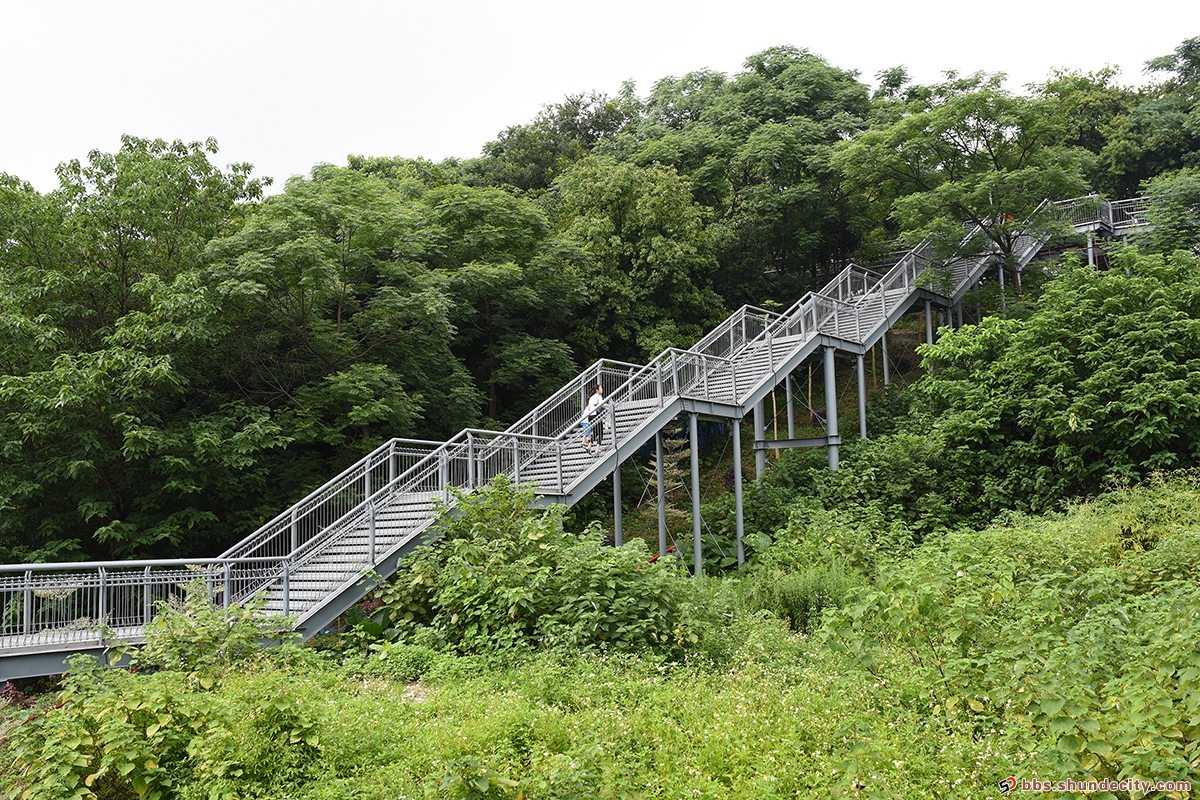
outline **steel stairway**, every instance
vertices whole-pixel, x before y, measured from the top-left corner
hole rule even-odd
[[[809,356],[822,346],[862,355],[915,303],[927,301],[946,309],[957,303],[993,263],[994,251],[941,264],[933,258],[933,243],[927,240],[905,254],[886,274],[850,265],[821,290],[806,295],[781,314],[745,305],[688,350],[668,349],[646,365],[604,360],[596,362],[505,431],[465,430],[446,442],[395,439],[381,446],[215,559],[0,566],[0,679],[61,672],[64,657],[74,652],[103,650],[105,634],[135,642],[155,611],[155,601],[177,593],[193,579],[204,580],[215,603],[241,602],[263,594],[267,613],[297,615],[297,631],[311,637],[362,597],[373,584],[366,574],[391,575],[404,555],[426,540],[439,506],[453,506],[452,486],[468,492],[502,473],[519,484],[535,484],[547,503],[575,504],[681,412],[689,411],[739,420]],[[1057,204],[1060,215],[1079,231],[1139,226],[1145,199],[1108,203],[1093,197]],[[592,456],[580,443],[579,418],[592,387],[604,385],[608,402],[602,451]],[[1018,268],[1024,267],[1045,244],[1044,238],[1025,234],[1017,243]],[[966,233],[964,243],[981,235],[977,228]]]

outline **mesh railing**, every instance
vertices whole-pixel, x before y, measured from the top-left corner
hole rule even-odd
[[[60,647],[66,645],[97,645],[106,630],[122,637],[137,637],[142,629],[157,613],[156,602],[182,596],[193,581],[202,580],[214,605],[227,606],[278,569],[279,559],[257,559],[167,560],[78,564],[0,565],[0,649]]]
[[[772,322],[779,317],[778,313],[746,305],[736,311],[689,349],[689,351],[723,357],[730,357],[742,348],[747,342],[752,341]]]

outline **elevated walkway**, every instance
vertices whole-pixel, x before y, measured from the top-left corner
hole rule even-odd
[[[851,265],[818,292],[807,294],[782,314],[743,306],[688,350],[668,349],[646,365],[604,360],[594,363],[504,432],[467,429],[445,442],[395,439],[383,445],[216,558],[202,559],[0,566],[0,679],[58,673],[70,653],[103,651],[106,635],[136,642],[155,612],[155,601],[181,593],[191,580],[203,579],[215,603],[223,605],[265,595],[267,613],[297,616],[297,630],[307,638],[322,629],[371,589],[368,573],[390,577],[403,556],[433,535],[429,528],[440,506],[454,506],[451,486],[468,492],[503,473],[517,484],[534,484],[547,503],[574,504],[617,471],[618,466],[683,413],[710,416],[739,421],[757,408],[756,438],[761,440],[761,401],[805,360],[823,349],[827,376],[831,376],[834,351],[859,355],[860,407],[863,401],[861,359],[914,304],[950,310],[993,264],[994,250],[944,263],[936,261],[928,240],[902,256],[885,274]],[[1141,225],[1142,198],[1110,204],[1095,197],[1057,204],[1061,214],[1079,231],[1121,232]],[[596,385],[605,386],[608,405],[601,453],[589,454],[580,443],[579,421],[588,396]],[[1046,242],[1028,234],[1017,241],[1017,268],[1024,268]],[[829,427],[830,464],[836,468],[838,437],[834,412]],[[980,238],[979,229],[968,232],[964,244]],[[700,568],[697,526],[695,565]]]

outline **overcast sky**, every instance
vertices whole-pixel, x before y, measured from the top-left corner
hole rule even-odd
[[[643,96],[658,78],[704,68],[736,73],[747,56],[774,45],[788,44],[809,49],[839,67],[858,70],[869,83],[878,70],[903,63],[918,82],[935,81],[944,69],[1007,71],[1013,88],[1044,79],[1055,66],[1093,71],[1108,64],[1121,67],[1121,83],[1141,85],[1145,60],[1172,52],[1183,39],[1200,35],[1200,5],[1195,0],[1085,3],[1021,0],[981,3],[920,0],[837,2],[622,0],[587,3],[541,0],[309,1],[269,2],[213,0],[188,3],[131,1],[0,0],[0,170],[22,177],[44,192],[57,187],[54,166],[95,149],[115,151],[121,134],[191,140],[215,137],[220,145],[219,164],[248,160],[280,187],[289,175],[306,173],[317,162],[343,163],[348,154],[471,158],[505,126],[528,121],[543,105],[581,91],[615,92],[630,78]]]

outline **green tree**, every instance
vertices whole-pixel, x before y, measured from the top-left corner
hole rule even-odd
[[[0,544],[9,560],[69,558],[84,555],[114,557],[205,548],[240,531],[266,490],[265,458],[289,439],[268,411],[214,383],[228,326],[222,308],[198,270],[200,253],[209,239],[239,225],[249,202],[259,198],[262,182],[249,178],[249,165],[235,165],[225,173],[210,164],[216,142],[186,144],[124,137],[118,153],[91,152],[87,163],[71,162],[59,167],[60,189],[44,197],[10,176],[0,179],[0,227],[9,233],[0,253],[0,299],[5,373],[0,379],[0,442],[5,464],[0,480]]]
[[[502,131],[496,141],[485,144],[483,157],[465,163],[464,170],[475,182],[539,194],[574,163],[593,150],[600,141],[612,137],[639,113],[639,107],[631,84],[626,84],[616,99],[597,93],[568,95],[563,102],[545,106],[531,123],[511,126]]]
[[[1002,87],[1004,76],[979,73],[961,79],[951,74],[949,81],[911,93],[914,99],[885,102],[899,103],[876,116],[877,124],[840,148],[835,161],[850,183],[874,203],[894,203],[892,216],[903,231],[915,240],[932,235],[946,258],[956,256],[985,245],[994,246],[1013,273],[1014,284],[1021,290],[1014,258],[1019,236],[1029,230],[1049,235],[1062,227],[1052,209],[1037,211],[1043,200],[1063,199],[1086,192],[1082,171],[1085,160],[1080,150],[1060,145],[1066,126],[1063,118],[1047,100],[1013,95]],[[983,238],[964,243],[964,224],[981,228]]]
[[[1100,152],[1100,163],[1108,175],[1107,180],[1114,194],[1126,197],[1137,191],[1141,183],[1163,173],[1184,167],[1200,165],[1200,87],[1200,37],[1186,40],[1171,54],[1147,61],[1148,70],[1165,78],[1162,82],[1144,87],[1139,93],[1138,102],[1124,114],[1118,116],[1104,129],[1107,141]]]
[[[689,179],[695,198],[712,212],[707,227],[720,268],[714,275],[714,288],[730,305],[774,299],[788,304],[805,289],[821,282],[857,245],[864,228],[857,198],[846,195],[831,159],[833,145],[858,130],[869,107],[867,89],[852,72],[833,67],[814,54],[792,47],[775,47],[749,57],[745,70],[729,80],[719,73],[700,71],[658,82],[647,101],[643,119],[601,150],[645,166],[657,163],[671,166]]]
[[[548,204],[565,239],[576,244],[589,259],[580,275],[588,301],[573,336],[577,350],[586,360],[601,356],[631,359],[651,358],[667,346],[688,346],[725,314],[722,301],[710,287],[714,265],[702,224],[702,211],[690,194],[688,183],[673,170],[660,164],[644,167],[593,157],[582,161],[556,182]]]
[[[310,179],[292,178],[283,194],[269,199],[238,233],[215,242],[209,247],[213,278],[225,302],[236,311],[239,321],[228,375],[261,401],[289,410],[297,439],[343,449],[346,458],[355,457],[387,437],[424,431],[448,434],[473,419],[476,400],[470,381],[449,349],[453,331],[448,317],[452,303],[422,259],[425,245],[415,209],[379,178],[347,168],[317,167]]]
[[[512,420],[557,388],[577,370],[565,339],[571,331],[573,314],[582,298],[578,250],[552,235],[550,221],[539,205],[497,189],[448,186],[429,191],[420,199],[419,226],[423,236],[424,262],[435,271],[453,304],[450,316],[457,328],[453,349],[486,394],[485,416],[493,420]]]

